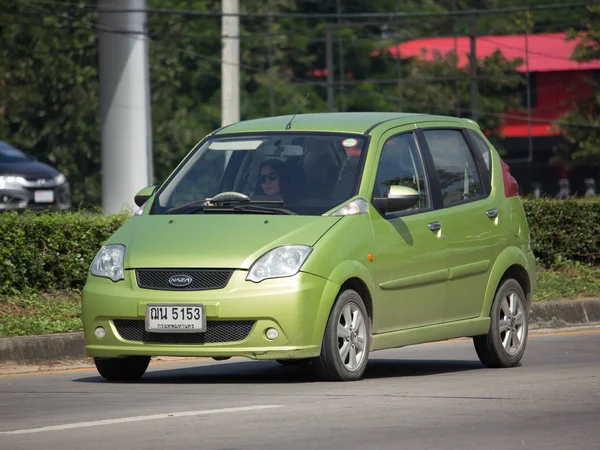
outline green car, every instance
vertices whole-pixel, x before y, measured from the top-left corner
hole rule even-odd
[[[451,338],[472,337],[478,358],[488,367],[510,367],[519,364],[526,347],[530,303],[535,284],[535,261],[530,244],[529,230],[514,177],[474,121],[450,117],[394,113],[330,113],[267,118],[240,122],[217,130],[199,142],[161,186],[144,188],[134,199],[141,209],[113,234],[92,262],[83,294],[83,318],[87,353],[94,358],[99,373],[108,380],[132,380],[143,376],[152,356],[210,357],[220,360],[236,356],[312,366],[323,379],[354,380],[362,378],[370,352]]]

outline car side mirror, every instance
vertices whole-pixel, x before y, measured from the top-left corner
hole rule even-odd
[[[420,198],[419,192],[409,187],[392,185],[390,188],[387,198],[375,198],[373,202],[376,208],[383,213],[402,211],[410,208],[416,205]]]
[[[153,186],[149,186],[142,189],[135,195],[134,200],[135,204],[139,207],[141,207],[154,193],[158,187],[158,185],[151,185]]]

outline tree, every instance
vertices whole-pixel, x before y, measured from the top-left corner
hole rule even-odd
[[[98,106],[99,90],[97,70],[97,41],[94,31],[87,24],[94,21],[94,13],[83,13],[74,18],[59,15],[40,8],[4,2],[3,18],[11,20],[0,24],[0,137],[38,158],[59,167],[71,181],[75,203],[89,203],[100,189],[98,173],[100,165],[99,144],[99,115]]]
[[[0,136],[43,160],[53,163],[68,176],[72,184],[75,204],[99,204],[101,195],[97,17],[96,2],[77,0],[72,2],[3,2],[0,26]],[[375,52],[411,38],[468,32],[468,22],[441,17],[430,17],[417,20],[341,20],[342,25],[334,34],[336,109],[351,111],[411,111],[470,116],[469,68],[457,68],[452,55],[441,55],[430,62],[417,59],[399,61],[384,53],[373,56]],[[162,182],[191,148],[211,131],[220,126],[221,106],[221,20],[219,16],[201,17],[176,14],[148,14],[153,147],[155,182]],[[241,21],[241,119],[293,113],[301,107],[301,112],[327,111],[325,79],[314,75],[315,69],[325,69],[325,27],[338,24],[338,19],[243,17]],[[506,93],[521,83],[520,78],[511,76],[516,62],[507,61],[499,54],[478,63],[478,73],[485,77],[479,81],[480,123],[493,135],[499,128],[501,112],[515,106],[515,99]],[[452,9],[454,2],[446,0],[342,0],[342,12],[444,12]],[[336,13],[338,2],[317,0],[240,0],[242,12]],[[533,31],[537,19],[546,26],[562,23],[566,15],[553,15],[535,11],[529,14],[482,16],[478,18],[478,32],[522,32],[524,24],[531,24]],[[219,12],[221,0],[148,0],[148,8]],[[456,0],[457,9],[499,8],[523,3],[519,0],[491,1]],[[340,81],[340,61],[344,65],[343,91]],[[531,0],[531,4],[554,2],[559,0]]]
[[[600,167],[600,84],[592,78],[588,80],[590,87],[588,96],[583,96],[574,105],[573,109],[559,118],[555,125],[564,139],[557,147],[555,151],[555,161],[564,164],[568,167],[578,165],[586,165],[592,167]],[[589,19],[586,30],[583,34],[572,29],[569,35],[569,39],[579,39],[571,57],[574,61],[585,62],[600,59],[600,6],[589,6]]]

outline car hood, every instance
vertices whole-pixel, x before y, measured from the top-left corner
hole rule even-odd
[[[34,160],[30,160],[28,161],[0,162],[0,175],[17,175],[32,178],[49,178],[54,177],[60,174],[58,170],[42,162]]]
[[[210,215],[145,215],[132,217],[110,238],[109,243],[117,243],[126,245],[125,268],[215,268],[248,269],[257,258],[271,249],[281,245],[297,244],[313,246],[319,238],[339,221],[342,217],[318,216],[291,216],[244,214],[212,214]]]

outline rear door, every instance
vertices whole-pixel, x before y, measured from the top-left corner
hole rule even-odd
[[[442,196],[443,220],[442,230],[447,247],[448,279],[447,299],[444,308],[443,319],[445,323],[477,317],[481,314],[484,296],[491,267],[501,249],[501,237],[499,231],[498,207],[495,197],[490,195],[490,176],[481,153],[472,148],[470,138],[465,129],[445,127],[438,124],[419,126],[419,138],[422,145],[428,149],[433,161]]]

